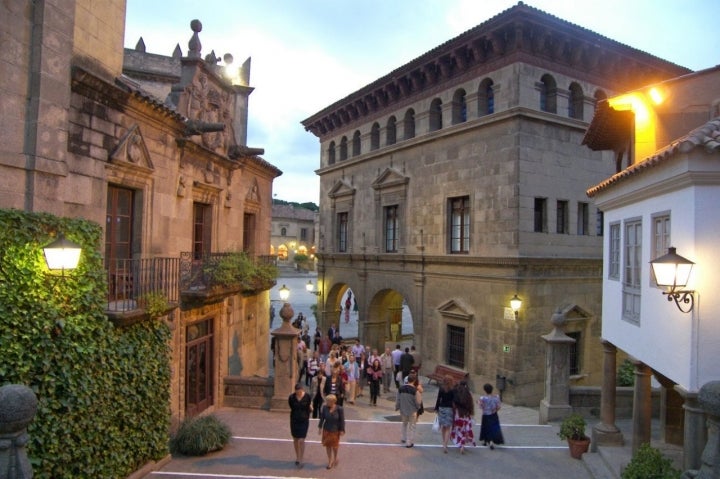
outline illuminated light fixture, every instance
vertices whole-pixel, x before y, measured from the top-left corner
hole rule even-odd
[[[659,90],[654,87],[650,89],[648,93],[652,101],[657,105],[661,104],[663,101],[663,97]]]
[[[516,294],[511,298],[510,302],[510,306],[515,316],[515,319],[518,319],[519,309],[520,309],[522,305],[522,301]]]
[[[288,289],[284,283],[283,285],[279,290],[279,294],[280,298],[282,301],[286,301],[289,297],[290,292],[289,287]]]
[[[308,282],[306,285],[306,289],[308,292],[317,296],[319,296],[321,295],[321,291],[314,291],[314,286],[311,280],[308,280]]]
[[[65,270],[71,270],[77,267],[82,249],[79,245],[67,239],[60,233],[57,239],[43,248],[46,263],[49,270],[61,270],[63,277]]]
[[[657,285],[661,287],[670,288],[662,293],[667,296],[668,301],[674,301],[679,310],[684,313],[688,313],[692,311],[694,307],[694,290],[682,290],[688,283],[690,274],[695,263],[675,253],[677,248],[670,247],[667,254],[655,259],[650,262],[655,280]]]

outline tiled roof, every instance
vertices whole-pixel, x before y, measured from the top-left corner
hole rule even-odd
[[[272,205],[272,215],[273,219],[284,218],[290,218],[298,220],[314,221],[315,215],[314,211],[304,208],[291,205]]]
[[[620,182],[628,178],[640,173],[644,170],[651,168],[667,160],[679,153],[688,153],[696,148],[704,148],[708,153],[720,152],[720,116],[711,120],[682,137],[676,140],[650,157],[640,162],[634,164],[619,172],[595,186],[587,190],[587,195],[591,197],[610,186]]]

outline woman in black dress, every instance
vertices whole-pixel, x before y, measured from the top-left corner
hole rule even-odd
[[[296,457],[295,465],[301,469],[303,465],[303,459],[305,447],[305,440],[309,426],[309,422],[312,408],[310,395],[307,394],[299,382],[295,387],[295,392],[290,395],[288,400],[290,409],[290,428],[294,446]]]

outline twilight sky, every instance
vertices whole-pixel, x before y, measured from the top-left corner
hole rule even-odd
[[[187,56],[191,19],[199,19],[204,27],[200,35],[203,56],[214,50],[218,58],[227,53],[233,54],[235,68],[252,57],[250,86],[256,88],[250,96],[248,146],[266,149],[263,158],[282,170],[283,174],[274,181],[273,193],[280,200],[318,203],[319,180],[314,172],[320,161],[319,141],[299,123],[306,118],[448,40],[517,4],[516,0],[127,0],[125,46],[132,49],[142,36],[148,52],[170,56],[177,43]],[[525,0],[526,4],[632,47],[694,70],[702,70],[720,64],[720,37],[717,20],[720,16],[720,0]]]

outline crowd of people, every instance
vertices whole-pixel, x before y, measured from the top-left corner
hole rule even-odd
[[[417,418],[425,412],[423,401],[423,387],[419,380],[421,357],[414,345],[403,350],[399,344],[392,351],[387,347],[382,354],[356,339],[352,347],[344,344],[334,323],[325,334],[317,327],[311,349],[307,325],[301,321],[296,325],[301,331],[298,341],[298,359],[299,381],[289,399],[291,432],[295,449],[297,467],[303,467],[304,445],[311,417],[319,419],[318,428],[322,444],[326,449],[328,459],[327,470],[337,466],[340,438],[345,432],[344,406],[353,405],[363,396],[366,386],[369,391],[368,405],[376,408],[379,395],[390,393],[392,382],[396,385],[395,410],[399,412],[401,420],[401,443],[408,448],[414,447]],[[455,384],[448,375],[440,384],[434,410],[444,452],[448,452],[450,440],[464,455],[466,447],[476,446],[474,431],[476,407],[467,380]],[[484,394],[477,399],[477,410],[482,412],[479,440],[491,449],[504,442],[497,413],[502,405],[491,384],[484,384]]]

